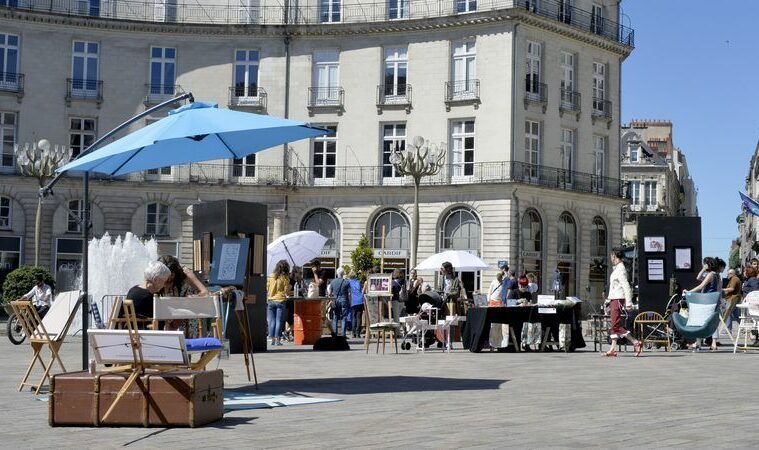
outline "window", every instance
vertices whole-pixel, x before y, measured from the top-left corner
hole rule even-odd
[[[100,0],[75,0],[74,5],[76,14],[83,15],[87,15],[95,17],[99,17],[100,5]]]
[[[17,35],[5,34],[0,34],[0,89],[15,91],[19,89],[18,69],[19,65],[19,38]]]
[[[384,225],[384,249],[409,249],[410,245],[410,230],[409,223],[405,216],[400,212],[396,210],[386,210],[377,216],[372,227],[372,243],[373,247],[378,249],[383,248],[382,241],[383,235],[382,233]]]
[[[96,133],[96,119],[91,118],[71,117],[70,122],[69,137],[70,147],[72,151],[72,159],[79,155],[82,151],[86,149],[95,141]]]
[[[235,55],[234,82],[235,92],[235,96],[240,97],[258,97],[258,91],[259,52],[255,50],[236,50]]]
[[[528,41],[527,44],[526,71],[526,92],[533,94],[540,94],[541,65],[542,45],[539,43]]]
[[[83,204],[82,200],[72,200],[68,202],[67,209],[67,232],[72,233],[81,233],[81,220],[83,216]]]
[[[398,48],[385,48],[385,55],[384,84],[384,92],[385,96],[406,96],[407,72],[407,68],[408,60],[406,47]]]
[[[525,8],[529,11],[535,13],[537,13],[539,9],[539,0],[524,0],[525,4]]]
[[[593,62],[593,84],[592,88],[593,100],[593,108],[595,111],[606,112],[604,101],[606,97],[605,93],[606,91],[606,65],[598,62]]]
[[[333,135],[326,135],[318,137],[313,140],[313,177],[316,179],[331,179],[335,178],[336,164],[337,130],[337,125],[323,127],[332,131]]]
[[[591,245],[590,254],[592,258],[605,258],[607,254],[607,230],[606,225],[603,219],[595,216],[591,230]]]
[[[658,205],[657,192],[657,181],[646,181],[643,186],[644,188],[644,204],[649,207],[653,206],[654,207]]]
[[[629,181],[629,193],[632,205],[636,206],[640,206],[640,181]]]
[[[0,132],[2,139],[2,151],[0,154],[0,167],[13,167],[15,158],[14,154],[14,150],[16,142],[17,117],[15,112],[0,111]]]
[[[388,10],[388,18],[392,20],[393,19],[401,19],[409,17],[409,0],[388,0],[387,6]]]
[[[561,140],[560,147],[562,160],[562,164],[561,168],[567,172],[564,175],[567,182],[571,183],[573,178],[575,137],[575,131],[572,129],[561,129]]]
[[[538,278],[538,283],[542,278],[542,221],[537,211],[531,209],[526,211],[523,216],[521,225],[522,245],[521,254],[523,261],[523,270],[527,273],[534,273]]]
[[[606,225],[603,219],[599,217],[595,217],[592,224],[591,233],[591,245],[590,254],[591,258],[589,270],[588,287],[590,290],[590,298],[602,298],[604,287],[606,281],[607,263],[607,230]]]
[[[465,41],[455,45],[453,55],[453,98],[460,98],[474,95],[476,91],[476,49],[475,42],[471,41]]]
[[[590,27],[592,32],[598,34],[603,34],[604,30],[604,20],[603,6],[597,4],[593,4],[591,8],[591,18]]]
[[[562,22],[569,24],[571,24],[572,16],[572,4],[571,0],[558,0],[558,15],[557,19]]]
[[[456,4],[457,12],[459,13],[472,12],[477,10],[477,0],[456,0]]]
[[[78,41],[73,41],[72,66],[72,93],[79,97],[96,97],[98,93],[99,44],[94,42]]]
[[[573,53],[565,52],[561,52],[560,63],[562,78],[560,83],[561,95],[561,100],[563,105],[573,107],[575,103],[574,95],[575,85],[575,70],[574,66],[575,62],[575,56]]]
[[[150,77],[149,94],[160,96],[173,96],[175,93],[175,77],[176,55],[176,48],[151,47],[150,70]]]
[[[322,250],[337,250],[340,239],[340,229],[336,218],[333,213],[325,209],[315,209],[308,213],[303,220],[301,226],[301,230],[315,231],[321,235],[328,238]]]
[[[167,166],[159,169],[150,169],[146,171],[146,174],[151,175],[161,175],[172,176],[172,166]],[[146,126],[155,123],[161,119],[155,118],[146,118]],[[151,177],[154,178],[156,177]]]
[[[473,120],[467,120],[463,121],[454,121],[452,125],[451,142],[452,140],[452,168],[454,177],[469,176],[474,175],[475,145],[475,124]]]
[[[56,288],[62,292],[70,290],[77,289],[78,281],[81,277],[82,261],[82,243],[81,239],[58,238],[56,241],[55,266]]]
[[[17,236],[0,236],[0,287],[4,282],[6,277],[10,272],[19,267],[21,250],[21,237]]]
[[[320,104],[325,105],[336,104],[339,100],[339,55],[337,51],[331,50],[329,51],[319,51],[314,54],[314,72],[313,76],[315,100],[315,104]]]
[[[443,225],[442,234],[442,248],[446,250],[460,250],[471,251],[479,254],[480,249],[481,231],[481,227],[478,219],[470,209],[460,208],[450,212]]]
[[[576,273],[575,269],[576,247],[576,226],[574,218],[567,211],[560,215],[558,226],[558,242],[557,255],[559,261],[557,265],[561,279],[561,291],[560,295],[575,295],[575,283]]]
[[[529,165],[527,169],[527,174],[532,178],[537,178],[539,170],[541,143],[541,123],[536,121],[526,120],[525,123],[525,162]]]
[[[0,197],[0,229],[11,229],[11,202],[10,198],[6,197]]]
[[[232,173],[233,177],[256,177],[256,154],[252,154],[242,158],[234,158],[232,161]]]
[[[320,20],[322,23],[326,23],[341,22],[341,0],[319,0],[320,10]]]
[[[382,174],[383,178],[388,178],[401,177],[402,175],[397,172],[390,160],[392,153],[396,151],[404,152],[406,141],[406,126],[404,122],[403,124],[387,124],[383,125],[382,160]]]
[[[604,136],[594,136],[594,164],[593,173],[597,178],[597,186],[599,189],[603,189],[604,180],[606,173],[605,162],[606,164],[606,156],[607,138]]]
[[[177,18],[177,0],[154,0],[154,16],[156,21],[171,22],[176,22]]]
[[[146,226],[146,234],[150,236],[169,236],[169,209],[168,205],[161,203],[151,203],[147,205]]]
[[[242,0],[237,4],[238,16],[238,23],[246,24],[250,24],[257,23],[259,20],[261,11],[260,0]]]
[[[630,148],[630,162],[636,163],[639,162],[639,147],[635,145],[631,145]]]

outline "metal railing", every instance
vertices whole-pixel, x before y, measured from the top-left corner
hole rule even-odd
[[[526,80],[525,100],[526,102],[541,103],[547,103],[547,84],[534,81],[537,79],[530,79],[529,76]]]
[[[479,101],[480,97],[480,83],[479,79],[470,79],[466,80],[445,81],[445,101],[448,103],[454,102]]]
[[[189,182],[195,183],[318,187],[323,186],[343,187],[400,186],[413,186],[413,180],[409,177],[397,176],[391,165],[377,166],[330,166],[328,170],[314,170],[314,167],[304,166],[293,167],[248,165],[243,164],[195,163],[189,165]],[[619,179],[599,176],[592,174],[519,162],[502,161],[452,164],[447,164],[437,175],[423,178],[422,185],[451,185],[514,182],[565,190],[617,197],[621,197],[623,193],[623,182]]]
[[[407,105],[411,104],[412,94],[412,86],[409,84],[396,84],[392,85],[388,84],[389,85],[377,85],[377,106]]]
[[[144,102],[147,104],[159,103],[170,99],[178,93],[183,92],[180,85],[168,84],[158,84],[149,83],[145,84],[146,92],[146,96]]]
[[[255,109],[266,110],[267,104],[267,94],[264,88],[256,86],[231,86],[230,91],[229,106],[246,107]]]
[[[612,119],[612,105],[611,101],[602,99],[600,98],[594,97],[592,103],[592,116],[599,118]]]
[[[23,10],[78,16],[153,22],[211,24],[313,25],[340,23],[364,23],[441,17],[514,8],[518,8],[615,41],[630,47],[634,47],[634,30],[589,12],[555,0],[479,0],[470,4],[466,11],[461,11],[462,0],[400,0],[393,5],[388,2],[344,3],[339,7],[339,13],[332,15],[329,21],[324,21],[324,10],[318,3],[302,6],[274,4],[269,5],[247,6],[243,4],[203,4],[201,0],[195,1],[179,0],[175,3],[168,1],[162,6],[153,1],[127,0],[101,0],[99,8],[85,8],[83,0],[23,0],[4,2],[0,8]]]
[[[567,111],[574,111],[576,112],[581,110],[581,94],[577,92],[570,89],[561,88],[560,93],[561,97],[559,106],[560,110]]]
[[[344,104],[344,91],[342,87],[336,86],[331,86],[327,87],[308,87],[308,107],[311,108],[327,107],[336,108],[341,108]]]
[[[17,93],[23,93],[24,89],[24,74],[17,73],[13,72],[0,72],[0,91],[12,92]]]
[[[99,102],[102,102],[103,98],[103,80],[77,79],[67,78],[67,84],[66,101],[69,102],[73,100],[87,100]]]

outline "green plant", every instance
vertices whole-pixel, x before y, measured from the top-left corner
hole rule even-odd
[[[366,272],[374,266],[379,264],[378,260],[374,258],[374,251],[369,245],[368,240],[365,234],[362,234],[357,246],[351,253],[351,259],[352,267],[357,271],[362,284],[365,280],[366,276]]]
[[[740,256],[739,249],[740,248],[736,247],[731,250],[731,251],[729,255],[729,268],[734,269],[737,271],[735,272],[740,272]]]
[[[45,282],[53,288],[55,287],[55,280],[51,272],[46,268],[39,266],[24,266],[16,269],[8,274],[2,286],[2,303],[6,304],[11,301],[16,300],[31,290],[36,283],[36,277],[41,274]]]

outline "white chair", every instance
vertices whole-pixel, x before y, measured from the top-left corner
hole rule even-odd
[[[744,298],[742,302],[735,306],[741,310],[741,319],[739,325],[737,334],[734,343],[734,353],[738,351],[740,338],[743,334],[743,346],[739,347],[745,351],[751,349],[748,345],[748,340],[754,330],[759,330],[759,291],[755,291],[750,293]]]
[[[30,300],[19,300],[11,302],[11,306],[19,319],[33,351],[33,356],[28,368],[19,385],[19,392],[26,386],[31,386],[35,391],[36,395],[49,377],[53,364],[57,362],[63,372],[67,372],[59,354],[60,349],[81,303],[82,298],[81,291],[68,291],[57,295],[45,317],[41,320]],[[34,384],[27,381],[37,361],[42,367],[43,375],[39,382]],[[51,357],[48,365],[42,360],[41,351],[46,347],[51,351]]]

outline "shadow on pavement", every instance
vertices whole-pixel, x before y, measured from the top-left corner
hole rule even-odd
[[[384,393],[461,391],[497,390],[501,385],[510,380],[494,379],[468,379],[433,377],[401,376],[375,376],[371,377],[354,377],[276,380],[272,380],[260,383],[258,392],[252,385],[224,390],[232,392],[268,393],[297,392],[324,393],[352,395]]]

